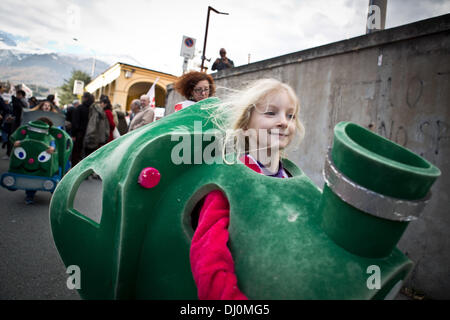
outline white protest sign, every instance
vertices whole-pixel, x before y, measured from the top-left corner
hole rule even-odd
[[[74,81],[73,94],[76,95],[81,95],[83,94],[84,86],[84,82],[80,80],[76,80]]]

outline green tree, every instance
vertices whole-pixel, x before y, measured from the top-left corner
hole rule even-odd
[[[91,82],[91,78],[89,75],[82,71],[78,70],[73,70],[72,73],[71,78],[68,80],[64,79],[64,83],[60,88],[59,86],[60,96],[60,106],[71,103],[74,99],[77,99],[77,96],[73,94],[74,81],[76,80],[80,80],[84,82],[85,86],[90,82]]]

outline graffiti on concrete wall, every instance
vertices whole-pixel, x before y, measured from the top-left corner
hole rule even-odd
[[[439,155],[443,146],[449,146],[450,140],[450,124],[440,119],[437,120],[427,120],[423,121],[417,126],[412,126],[408,128],[403,125],[398,125],[392,120],[389,122],[381,121],[381,122],[377,129],[379,134],[388,139],[395,142],[400,145],[407,147],[409,140],[412,137],[416,136],[418,142],[422,145],[424,149],[427,149],[435,155]],[[422,157],[425,152],[421,152]]]
[[[415,108],[417,104],[422,96],[423,90],[423,80],[417,77],[414,77],[409,80],[406,98],[406,102],[409,108]]]
[[[390,124],[387,124],[383,121],[382,120],[378,128],[378,134],[379,134],[390,140],[395,142],[405,147],[407,146],[408,140],[408,133],[405,127],[401,125],[397,126],[396,126],[394,121],[392,120]]]
[[[420,141],[426,145],[430,147],[435,155],[439,155],[441,150],[444,145],[448,145],[450,137],[450,125],[442,120],[436,120],[434,121],[423,121],[419,126],[418,136]]]

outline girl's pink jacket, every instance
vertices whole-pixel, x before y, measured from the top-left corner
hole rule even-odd
[[[208,194],[206,197],[199,216],[198,225],[191,242],[190,255],[191,268],[198,291],[198,298],[201,300],[245,300],[249,299],[238,289],[233,259],[227,244],[229,237],[228,229],[229,223],[229,204],[227,199],[220,190],[215,190]],[[262,173],[261,168],[248,157],[244,157],[240,160],[250,168],[258,173]]]

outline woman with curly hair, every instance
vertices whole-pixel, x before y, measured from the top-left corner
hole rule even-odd
[[[213,78],[209,75],[205,73],[196,71],[192,71],[180,76],[175,84],[175,90],[188,99],[175,105],[175,111],[178,111],[191,105],[214,95],[215,93],[215,86]]]

